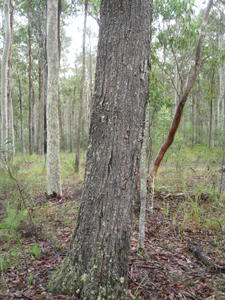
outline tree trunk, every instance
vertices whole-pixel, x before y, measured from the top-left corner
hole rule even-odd
[[[47,53],[47,41],[45,40],[44,52],[45,62],[46,62],[44,70],[44,148],[43,146],[44,154],[48,153],[47,152],[47,95],[48,77],[48,70]]]
[[[8,91],[7,95],[8,99],[8,138],[9,154],[9,158],[14,154],[15,154],[14,132],[13,121],[13,113],[12,94],[12,83],[11,85],[12,77],[12,58],[13,38],[13,13],[14,8],[13,5],[12,0],[10,0],[10,46],[9,50],[8,67]]]
[[[224,77],[225,72],[222,59],[221,60],[219,70],[219,92],[218,111],[218,127],[220,131],[223,135],[224,134],[225,118],[225,109],[224,105],[225,101],[224,97],[225,93],[225,86],[224,82],[225,76]],[[219,49],[222,49],[223,47],[224,42],[223,41],[223,35],[221,31],[219,34]],[[221,143],[221,138],[220,140],[220,145]],[[224,146],[222,142],[222,147]]]
[[[41,155],[42,151],[43,137],[44,133],[43,132],[43,128],[44,118],[43,120],[44,114],[44,106],[43,108],[44,100],[43,79],[44,66],[43,61],[43,48],[40,48],[39,55],[39,92],[38,97],[39,101],[38,110],[38,121],[37,140],[37,154],[40,155]]]
[[[57,30],[58,42],[58,46],[59,64],[59,68],[60,70],[61,54],[61,40],[60,33],[61,21],[62,5],[61,0],[58,0],[58,17]],[[63,141],[64,134],[62,118],[61,104],[60,101],[60,87],[59,85],[58,100],[58,105],[59,123],[60,133],[61,141]]]
[[[20,73],[17,73],[19,86],[19,100],[20,116],[20,129],[21,145],[21,150],[23,155],[25,154],[25,150],[24,135],[23,118],[23,108],[22,97],[22,93],[21,80],[19,74]]]
[[[80,154],[80,142],[81,136],[82,120],[84,96],[84,89],[85,75],[85,71],[86,65],[85,67],[86,60],[86,56],[85,58],[86,52],[86,25],[87,21],[88,5],[88,0],[85,0],[84,22],[83,31],[83,43],[82,60],[83,58],[82,65],[82,74],[80,84],[80,103],[79,112],[78,123],[77,140],[76,149],[75,168],[75,172],[77,173],[79,172]]]
[[[192,147],[194,146],[195,140],[195,96],[193,93],[192,98],[192,100],[191,113],[192,130]]]
[[[212,146],[212,139],[213,123],[213,90],[214,74],[214,70],[213,70],[211,82],[210,95],[210,116],[209,129],[208,146],[210,149]]]
[[[1,67],[1,145],[0,154],[4,165],[6,160],[8,159],[8,116],[7,112],[8,104],[7,106],[8,101],[7,100],[7,76],[8,64],[10,45],[10,13],[9,15],[10,9],[10,2],[11,1],[7,0],[4,3],[4,32],[5,30],[4,42],[2,58]]]
[[[146,168],[147,156],[146,152],[147,148],[149,128],[149,118],[147,114],[145,121],[144,139],[142,149],[140,165],[140,173],[141,177],[140,192],[140,197],[141,203],[139,221],[139,237],[138,239],[139,249],[144,249],[145,231],[145,225],[146,207],[147,187],[146,180],[147,182],[147,175]]]
[[[141,151],[146,104],[149,98],[149,66],[151,15],[151,1],[147,0],[112,0],[101,0],[101,16],[95,88],[85,175],[84,186],[79,213],[77,226],[74,233],[68,254],[52,281],[51,288],[54,292],[70,294],[79,294],[80,299],[123,299],[127,283],[128,257],[133,220],[133,206],[137,190],[137,175]]]
[[[34,90],[33,81],[31,81],[32,97],[32,119],[31,117],[32,121],[32,148],[33,150],[36,149],[36,103],[35,94]]]
[[[59,153],[60,149],[59,142],[59,129],[58,106],[58,98],[59,66],[58,41],[57,31],[56,30],[58,22],[58,2],[54,1],[48,0],[47,5],[47,49],[48,71],[48,77],[47,100],[47,190],[49,195],[55,194],[61,196],[62,194],[60,172],[60,157]]]
[[[29,83],[28,92],[28,110],[29,110],[28,114],[28,119],[29,137],[29,154],[32,155],[33,151],[33,145],[32,126],[32,87],[31,68],[32,70],[31,53],[31,34],[30,15],[30,10],[31,0],[28,0],[28,13],[27,11],[28,17],[28,79]]]
[[[183,85],[180,81],[181,88],[180,86],[180,93],[179,102],[173,119],[172,124],[167,137],[156,157],[153,168],[149,175],[149,183],[154,182],[154,178],[157,174],[158,169],[163,158],[165,154],[173,142],[175,135],[180,124],[183,112],[184,107],[187,100],[190,92],[195,82],[201,68],[203,62],[201,59],[201,54],[202,44],[205,36],[206,28],[208,21],[209,13],[213,4],[213,0],[209,0],[203,18],[201,28],[198,39],[197,47],[196,48],[195,63],[193,73],[189,74],[185,88],[183,90]]]

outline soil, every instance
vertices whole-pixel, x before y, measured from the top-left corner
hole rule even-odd
[[[155,300],[166,299],[170,300],[177,299],[225,299],[225,274],[214,270],[206,266],[194,256],[190,249],[190,245],[198,245],[204,254],[211,260],[218,265],[225,266],[225,239],[224,235],[218,239],[213,232],[193,229],[187,229],[180,232],[179,228],[175,226],[172,217],[173,213],[180,205],[184,200],[182,195],[177,197],[170,195],[165,197],[165,194],[157,193],[155,200],[156,205],[153,212],[148,212],[147,219],[145,247],[145,252],[143,256],[139,255],[137,248],[138,230],[137,221],[134,226],[129,257],[129,286],[127,294],[127,299],[148,299]],[[25,234],[24,229],[21,229],[24,237],[23,242],[24,249],[28,249],[33,244],[40,246],[41,252],[40,257],[32,257],[27,251],[23,251],[19,259],[18,265],[9,268],[7,272],[1,273],[0,282],[0,299],[4,300],[13,299],[76,299],[76,297],[70,297],[62,295],[54,296],[48,293],[47,287],[51,274],[61,262],[66,254],[66,250],[69,244],[73,229],[69,226],[57,220],[56,229],[56,238],[57,244],[43,234],[41,229],[33,230],[31,234]],[[64,196],[62,199],[52,198],[48,198],[44,195],[40,195],[36,198],[37,206],[41,207],[44,203],[49,202],[60,208],[60,206],[78,199],[81,193],[81,185],[77,185],[73,190],[70,186],[64,187]],[[167,215],[163,209],[166,200],[170,208]],[[0,249],[4,254],[4,244],[1,244]]]

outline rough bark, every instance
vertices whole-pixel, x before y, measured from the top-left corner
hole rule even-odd
[[[84,96],[84,89],[85,75],[85,71],[86,65],[85,67],[86,61],[86,30],[87,20],[88,4],[88,0],[85,0],[85,4],[84,19],[83,33],[82,60],[82,74],[80,84],[80,103],[79,110],[78,125],[77,138],[76,149],[75,168],[75,172],[77,173],[79,172],[80,154],[80,142],[81,136],[82,120]]]
[[[56,194],[61,196],[62,194],[60,172],[60,166],[59,143],[59,129],[58,106],[59,63],[58,44],[57,29],[56,31],[58,20],[58,1],[54,1],[48,0],[47,5],[47,50],[48,72],[47,100],[47,191],[49,195]]]
[[[102,0],[100,14],[101,18],[96,73],[96,79],[87,158],[84,185],[77,225],[73,235],[69,251],[63,263],[53,278],[50,289],[55,292],[70,294],[78,294],[81,299],[123,299],[125,290],[127,285],[128,257],[133,220],[133,207],[137,190],[137,175],[143,138],[143,131],[146,105],[149,97],[149,64],[150,42],[151,12],[151,0],[123,0]]]
[[[4,34],[5,32],[4,41],[2,58],[1,67],[1,147],[0,152],[2,159],[2,161],[6,161],[8,158],[8,129],[7,98],[7,76],[8,64],[10,45],[10,17],[9,12],[10,2],[9,0],[5,0],[4,3]]]
[[[8,100],[8,117],[7,115],[8,121],[8,140],[9,154],[8,152],[9,158],[15,153],[14,133],[13,120],[13,112],[12,93],[12,83],[11,85],[12,79],[12,60],[13,40],[13,19],[14,9],[12,0],[10,0],[10,45],[9,49],[8,68],[8,90],[7,94]]]
[[[171,144],[172,144],[181,120],[184,107],[187,100],[190,92],[195,82],[200,70],[202,65],[201,54],[202,44],[205,36],[206,28],[208,21],[209,13],[213,4],[213,0],[209,0],[209,1],[205,10],[200,32],[199,34],[198,41],[196,49],[195,63],[194,68],[192,74],[188,78],[186,86],[183,91],[181,90],[180,100],[175,113],[172,124],[170,129],[166,140],[162,146],[154,162],[154,165],[150,175],[148,176],[153,179],[156,175],[161,162],[164,156]]]

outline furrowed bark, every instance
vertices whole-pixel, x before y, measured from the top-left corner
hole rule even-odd
[[[149,68],[151,13],[151,0],[101,0],[101,20],[96,71],[96,79],[91,120],[83,193],[81,199],[77,226],[74,232],[67,256],[51,281],[51,290],[56,293],[75,294],[82,299],[94,300],[99,299],[123,299],[127,284],[128,262],[128,257],[133,221],[133,208],[137,190],[137,176],[143,138],[143,131],[146,105],[149,98]]]

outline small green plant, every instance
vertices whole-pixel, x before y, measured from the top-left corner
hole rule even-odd
[[[30,273],[27,279],[29,284],[31,285],[32,284],[34,279],[34,275],[31,273]]]
[[[28,250],[30,254],[31,253],[34,257],[39,258],[41,255],[41,248],[37,245],[31,245]]]
[[[139,294],[140,294],[140,290],[144,282],[147,278],[147,274],[141,281],[135,291],[133,295],[131,292],[131,298],[132,300],[136,300]]]
[[[0,270],[3,272],[7,272],[9,265],[8,266],[8,261],[5,255],[1,255],[3,256],[0,256]]]
[[[23,210],[19,211],[17,209],[10,207],[8,207],[7,212],[7,214],[0,224],[0,227],[1,235],[5,236],[8,242],[11,241],[15,241],[21,244],[21,236],[18,230],[19,227],[22,221],[26,218],[27,214],[27,210]]]

